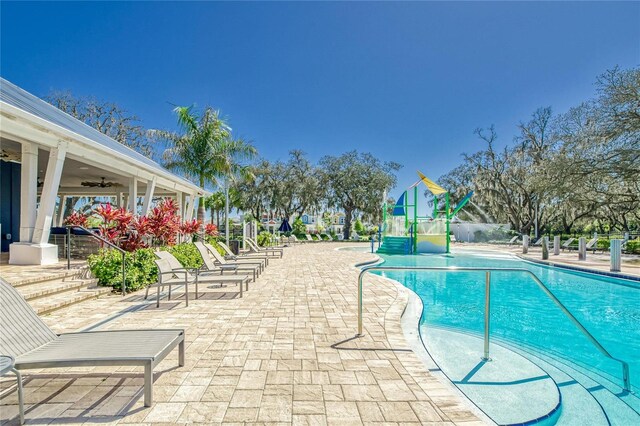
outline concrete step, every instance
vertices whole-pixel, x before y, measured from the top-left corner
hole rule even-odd
[[[21,295],[28,301],[65,292],[74,292],[86,287],[92,287],[97,285],[97,279],[80,279],[73,277],[63,277],[65,278],[26,284],[24,284],[16,288]]]
[[[88,300],[94,299],[112,292],[112,288],[106,287],[91,286],[91,287],[83,286],[78,289],[69,291],[65,291],[29,300],[29,303],[39,315],[48,313]]]
[[[20,277],[13,279],[4,278],[13,286],[17,288],[28,285],[50,281],[72,278],[83,277],[88,275],[86,268],[73,268],[69,270],[65,269],[54,271],[44,271],[22,272]]]

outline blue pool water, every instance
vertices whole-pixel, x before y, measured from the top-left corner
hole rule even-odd
[[[385,266],[492,267],[525,268],[533,272],[612,355],[629,363],[633,391],[637,394],[640,388],[640,283],[632,281],[544,266],[524,261],[509,255],[502,256],[496,253],[463,252],[447,255],[383,256]],[[620,364],[603,356],[536,284],[528,274],[509,272],[491,272],[491,336],[519,348],[525,348],[580,367],[599,383],[604,383],[615,392],[621,392],[622,376]],[[484,329],[485,272],[393,272],[380,273],[400,282],[420,296],[424,306],[422,324],[481,335]]]

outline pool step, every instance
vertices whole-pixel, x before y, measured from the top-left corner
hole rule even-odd
[[[424,326],[422,335],[425,345],[431,356],[446,375],[465,395],[498,424],[505,425],[538,422],[553,424],[560,415],[561,403],[561,393],[552,377],[539,367],[524,357],[499,345],[491,345],[491,361],[486,362],[481,359],[483,352],[483,340],[475,336],[446,329]]]
[[[590,398],[583,397],[574,403],[563,401],[563,414],[560,418],[559,425],[589,424],[596,425],[623,425],[640,424],[640,415],[638,411],[640,407],[640,399],[634,394],[625,393],[618,384],[613,383],[601,376],[596,381],[592,376],[593,372],[589,372],[582,367],[538,352],[528,351],[524,355],[535,359],[538,363],[556,379],[560,385],[561,392],[564,392],[562,374],[574,381],[587,392]],[[587,407],[587,399],[591,399],[597,403],[607,418],[608,422],[596,422],[597,417],[589,417],[584,413],[592,413]],[[584,419],[590,419],[588,423],[577,423],[567,420],[571,418],[566,411],[570,409],[576,412],[582,412]]]
[[[377,253],[388,254],[410,254],[412,250],[410,237],[396,236],[385,236],[383,239],[383,243],[377,251]]]

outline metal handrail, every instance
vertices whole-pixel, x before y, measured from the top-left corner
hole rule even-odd
[[[66,225],[67,229],[67,269],[70,269],[70,254],[71,232],[71,228],[78,228],[84,230],[89,235],[94,238],[106,244],[112,248],[120,252],[122,257],[122,295],[125,296],[126,294],[126,272],[125,268],[126,256],[126,251],[104,238],[89,229],[79,225]]]
[[[625,391],[631,392],[629,366],[627,362],[611,355],[602,345],[580,322],[566,307],[532,271],[524,268],[505,268],[491,267],[487,268],[467,267],[423,267],[417,266],[413,267],[393,266],[377,266],[364,267],[361,271],[358,278],[358,337],[363,336],[362,313],[363,307],[362,299],[363,277],[367,272],[376,271],[429,271],[452,272],[485,272],[484,351],[483,359],[488,361],[489,357],[490,301],[490,288],[491,272],[515,272],[524,273],[530,275],[538,286],[561,310],[569,319],[605,357],[620,363],[622,367],[622,373],[623,387]],[[356,265],[356,267],[362,266],[368,263]]]

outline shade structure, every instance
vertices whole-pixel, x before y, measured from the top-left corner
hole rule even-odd
[[[292,230],[292,228],[287,219],[283,219],[283,220],[279,228],[278,227],[278,231],[283,232],[291,232]]]

